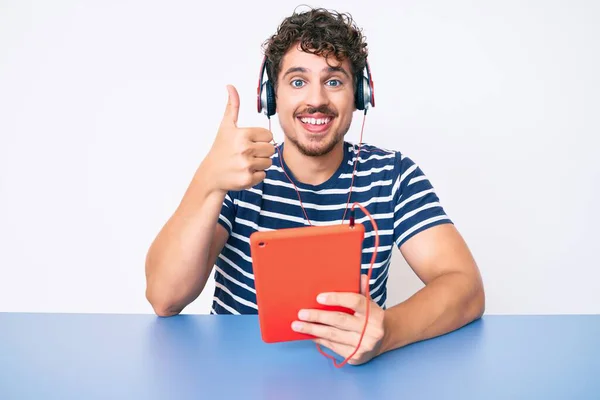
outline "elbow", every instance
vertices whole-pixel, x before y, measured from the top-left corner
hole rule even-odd
[[[169,317],[177,315],[182,311],[177,305],[165,298],[157,295],[149,288],[147,288],[146,293],[146,298],[153,310],[156,315],[160,317]]]
[[[456,275],[461,277],[459,287],[461,288],[457,292],[457,305],[460,309],[458,317],[460,321],[461,326],[468,324],[479,319],[485,314],[486,302],[485,292],[482,280],[479,274],[470,274],[463,273]]]
[[[182,310],[178,308],[175,300],[165,290],[164,285],[160,285],[157,283],[157,279],[151,271],[151,259],[149,251],[146,260],[146,285],[145,296],[152,308],[155,314],[160,317],[170,317],[179,314]]]
[[[484,315],[485,311],[485,294],[483,288],[479,291],[479,293],[475,301],[476,305],[476,319],[480,318]]]
[[[157,316],[167,318],[165,317],[170,317],[178,315],[181,311],[179,310],[174,310],[170,308],[167,306],[158,306],[152,305],[154,311]]]
[[[486,305],[485,291],[481,279],[478,279],[474,289],[473,294],[471,298],[471,303],[470,307],[471,313],[471,319],[474,320],[480,319],[484,314]]]

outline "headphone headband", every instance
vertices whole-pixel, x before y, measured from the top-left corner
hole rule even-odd
[[[262,97],[261,95],[263,91],[263,78],[265,71],[267,63],[267,59],[266,55],[265,55],[261,64],[258,83],[257,88],[257,110],[259,113],[262,111],[264,102],[262,101]]]
[[[276,113],[275,91],[273,86],[269,80],[263,81],[264,74],[268,64],[268,60],[265,54],[261,65],[257,89],[257,112],[266,114],[268,118]],[[375,107],[374,90],[374,85],[368,60],[365,60],[366,77],[362,71],[357,74],[357,78],[355,92],[355,105],[357,109],[364,110],[365,114],[370,106]]]
[[[372,107],[375,107],[374,87],[374,83],[372,77],[370,66],[367,59],[365,59],[365,67],[367,74],[367,78],[369,89],[369,99],[368,103],[370,103]]]

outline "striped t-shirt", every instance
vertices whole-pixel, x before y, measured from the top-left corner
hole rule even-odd
[[[282,170],[281,164],[298,189],[306,214],[313,225],[340,224],[346,208],[358,145],[345,142],[343,162],[329,180],[319,185],[311,185],[297,181],[277,152],[272,156],[273,164],[267,171],[265,180],[248,190],[227,192],[219,217],[219,223],[227,229],[229,237],[216,262],[215,269],[215,290],[210,314],[257,314],[257,309],[249,237],[255,231],[307,226],[307,222],[299,202],[296,190]],[[397,151],[384,150],[373,145],[362,143],[348,209],[356,201],[367,209],[378,225],[379,245],[370,283],[371,298],[382,308],[386,309],[387,283],[393,246],[400,246],[418,232],[438,224],[452,223],[441,205],[432,185],[418,165],[405,155]],[[370,219],[358,206],[355,210],[356,223],[362,223],[365,228],[362,259],[362,273],[366,274],[371,262],[375,238]],[[349,210],[344,218],[347,223],[349,216]],[[283,143],[278,147],[283,155]]]

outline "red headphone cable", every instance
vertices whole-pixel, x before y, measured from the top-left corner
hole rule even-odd
[[[370,282],[372,274],[372,269],[376,259],[379,243],[378,228],[375,220],[365,207],[355,201],[350,209],[349,224],[352,228],[355,224],[355,214],[354,207],[357,206],[369,217],[373,226],[375,234],[375,242],[374,249],[367,275],[367,282],[365,290],[366,302],[366,312],[364,325],[357,345],[354,351],[349,355],[340,363],[332,356],[324,352],[318,343],[316,345],[319,352],[323,355],[333,360],[334,366],[339,368],[345,365],[356,353],[360,348],[368,323],[371,302],[370,287]],[[359,143],[354,164],[350,187],[347,201],[341,224],[343,224],[345,219],[346,214],[350,200],[356,171],[359,158],[366,117],[366,111],[365,109],[361,130]],[[300,194],[298,189],[285,170],[283,166],[283,156],[276,142],[272,140],[279,154],[280,160],[280,167],[296,191],[301,208],[309,225],[312,225],[303,206]],[[271,120],[268,116],[269,128],[271,132]]]

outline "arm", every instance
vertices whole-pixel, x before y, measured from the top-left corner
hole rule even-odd
[[[368,281],[363,274],[360,295],[353,293],[327,293],[317,300],[325,305],[348,307],[356,312],[351,316],[344,313],[319,310],[301,310],[297,320],[291,325],[294,330],[316,336],[315,342],[330,349],[346,358],[350,364],[362,364],[381,354],[414,342],[437,336],[459,328],[481,316],[484,311],[484,291],[478,269],[466,245],[452,223],[430,227],[415,235],[402,244],[401,251],[417,274],[427,285],[407,300],[384,311],[374,301],[370,300],[370,313],[364,337],[359,348],[356,347],[366,319],[367,299],[364,295],[368,289]]]
[[[158,316],[171,316],[179,313],[190,303],[197,298],[204,288],[217,257],[228,238],[228,232],[217,221],[225,196],[223,192],[211,190],[207,183],[209,178],[206,166],[201,164],[178,208],[159,233],[149,249],[146,260],[146,296]]]
[[[417,234],[402,245],[400,249],[407,262],[421,280],[425,283],[425,287],[403,302],[386,310],[384,316],[385,333],[380,351],[382,353],[415,342],[441,335],[457,329],[482,316],[485,308],[485,294],[479,270],[466,244],[453,224],[445,224],[433,227]]]
[[[224,116],[211,149],[197,170],[178,208],[159,233],[149,249],[146,260],[146,296],[158,316],[171,316],[179,313],[202,292],[217,257],[228,239],[229,233],[218,221],[221,210],[225,212],[224,218],[231,227],[233,215],[233,203],[225,198],[228,191],[237,191],[254,186],[265,178],[266,171],[272,164],[271,157],[275,151],[271,132],[263,128],[239,128],[237,124],[239,109],[239,96],[235,87],[227,85],[229,96]]]
[[[407,262],[426,286],[401,304],[384,310],[372,300],[369,304],[365,295],[368,289],[368,282],[364,277],[360,296],[354,293],[328,293],[323,298],[323,304],[346,307],[355,311],[353,317],[340,313],[317,310],[307,310],[299,313],[299,320],[293,323],[293,329],[316,336],[316,342],[349,359],[349,364],[362,364],[383,353],[414,342],[437,336],[459,328],[483,315],[485,300],[481,277],[477,266],[465,242],[445,213],[431,184],[422,171],[410,158],[398,155],[395,206],[394,240]],[[356,350],[366,318],[367,302],[371,308],[361,346]]]

